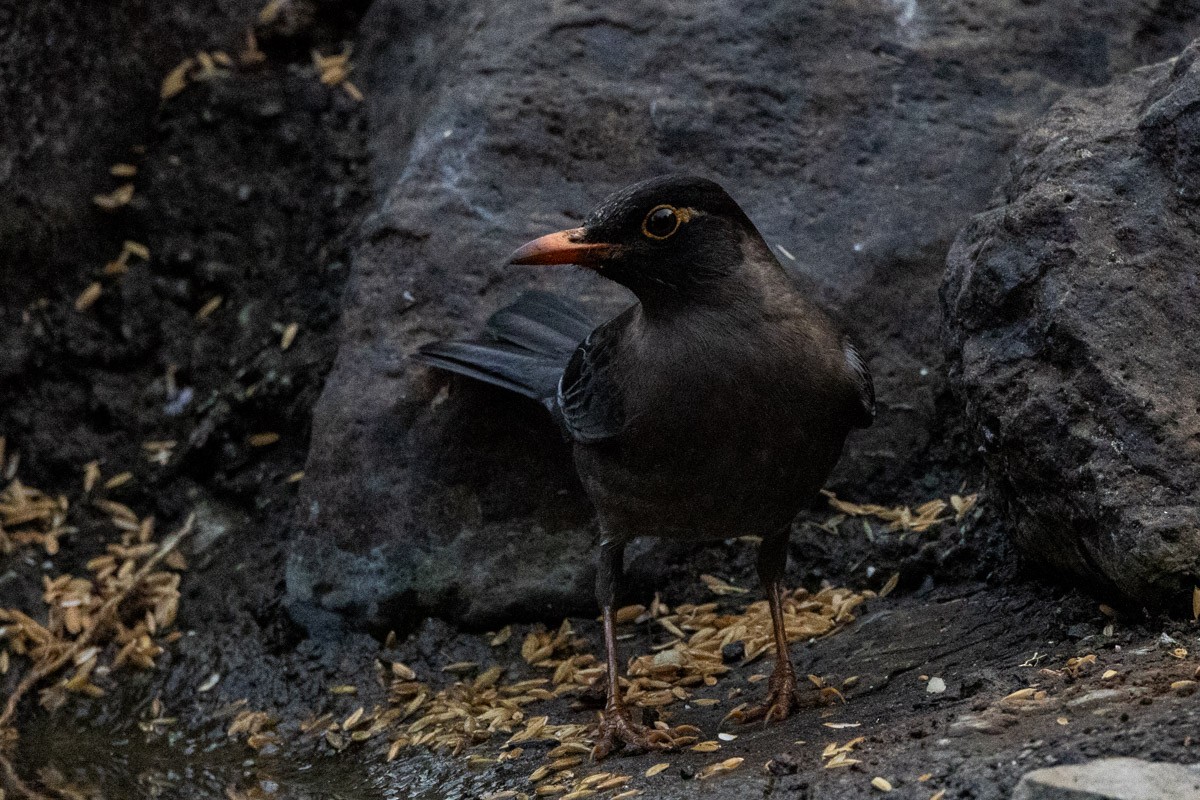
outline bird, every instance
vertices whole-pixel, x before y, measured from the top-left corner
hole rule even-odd
[[[697,540],[760,537],[757,572],[772,615],[775,663],[765,702],[741,714],[741,721],[784,719],[802,705],[784,628],[784,580],[791,522],[819,491],[838,460],[850,431],[869,426],[875,415],[874,386],[866,362],[853,343],[791,278],[747,214],[718,183],[703,177],[670,174],[636,183],[612,194],[587,215],[581,226],[541,236],[517,249],[509,260],[512,265],[577,265],[628,288],[636,302],[599,326],[579,304],[545,291],[530,291],[493,315],[477,339],[426,343],[413,355],[419,362],[509,389],[543,403],[570,443],[579,479],[597,514],[599,533],[596,598],[602,613],[607,692],[592,756],[598,760],[618,749],[669,749],[671,735],[636,722],[621,697],[614,613],[623,577],[625,546],[639,536]]]

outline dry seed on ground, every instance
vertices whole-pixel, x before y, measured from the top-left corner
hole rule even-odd
[[[170,71],[164,78],[160,90],[160,99],[166,100],[178,95],[187,87],[187,74],[195,65],[195,61],[191,58],[187,58]]]
[[[526,635],[521,646],[522,659],[536,668],[550,670],[553,677],[503,684],[499,667],[490,668],[472,682],[461,682],[437,692],[415,681],[393,676],[388,700],[403,719],[419,711],[423,713],[394,741],[388,756],[393,758],[402,747],[417,746],[459,752],[498,733],[509,734],[505,747],[536,740],[558,739],[553,755],[559,756],[557,781],[574,780],[564,763],[566,754],[591,752],[592,725],[553,725],[546,716],[525,717],[524,705],[588,688],[603,677],[604,669],[591,654],[578,652],[583,645],[566,619],[556,631],[539,628]],[[764,600],[752,604],[739,613],[721,613],[716,603],[684,604],[672,610],[657,598],[645,612],[630,606],[625,616],[653,618],[678,638],[632,660],[626,681],[629,703],[641,706],[662,706],[689,699],[685,687],[716,685],[719,677],[729,672],[722,655],[724,646],[739,640],[750,658],[773,649],[773,632],[769,606]],[[785,626],[789,642],[826,634],[854,618],[852,611],[867,595],[830,587],[814,595],[800,588],[784,596]],[[671,730],[664,722],[655,727],[670,731],[677,747],[693,746],[701,731],[686,725]],[[552,771],[539,767],[530,780],[545,780]],[[719,700],[704,697],[697,705],[715,705]],[[575,783],[573,790],[585,790],[590,787]],[[713,742],[701,747],[701,751],[720,744]],[[844,753],[836,762],[846,762]]]
[[[92,306],[99,298],[102,292],[102,288],[101,284],[97,282],[93,282],[77,297],[74,303],[75,310],[81,312],[86,310]]]
[[[291,322],[285,327],[281,335],[280,345],[280,349],[285,351],[289,349],[294,342],[299,331],[299,324],[295,322]]]
[[[93,203],[98,207],[106,211],[115,211],[127,205],[133,199],[135,188],[133,183],[126,183],[119,186],[111,192],[107,194],[98,194],[93,196]]]
[[[641,605],[631,605],[620,608],[616,611],[614,616],[617,624],[626,624],[634,621],[646,611],[646,607]]]
[[[118,488],[133,479],[133,473],[126,471],[114,476],[104,483],[104,489],[110,490]]]
[[[735,586],[715,576],[705,574],[700,576],[701,580],[714,594],[723,595],[744,594],[749,592],[748,589]]]
[[[223,297],[218,295],[209,299],[195,314],[196,319],[201,320],[205,320],[210,316],[220,307],[223,302]]]
[[[734,757],[718,763],[710,765],[701,770],[697,775],[697,779],[704,780],[714,776],[732,771],[736,769],[744,762],[744,758],[738,757]]]
[[[319,74],[320,83],[331,86],[342,83],[346,80],[348,74],[352,68],[349,62],[350,54],[348,50],[343,53],[330,56],[324,56],[314,49],[312,53],[312,60]]]

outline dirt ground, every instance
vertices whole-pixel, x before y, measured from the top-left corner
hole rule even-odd
[[[444,667],[461,662],[504,666],[508,682],[538,676],[519,652],[533,621],[515,624],[510,642],[493,648],[483,632],[461,632],[435,619],[395,643],[347,630],[307,639],[279,605],[295,481],[305,457],[310,411],[334,357],[334,326],[357,224],[369,209],[363,110],[349,92],[320,83],[308,49],[339,52],[349,44],[356,17],[319,18],[302,40],[264,41],[265,63],[192,85],[161,109],[127,158],[138,166],[136,199],[104,222],[95,252],[116,252],[125,239],[147,244],[153,257],[134,265],[83,312],[74,306],[101,263],[75,263],[52,276],[19,275],[2,296],[5,351],[0,371],[0,428],[27,484],[78,499],[84,464],[97,459],[105,476],[131,471],[133,478],[105,495],[169,525],[197,513],[198,533],[189,541],[177,627],[184,635],[168,647],[153,672],[115,672],[101,682],[105,697],[75,699],[51,714],[26,701],[14,763],[28,782],[55,796],[500,798],[532,795],[531,775],[555,742],[527,742],[521,756],[499,761],[504,735],[455,756],[410,746],[387,762],[388,735],[343,742],[302,730],[302,722],[327,712],[340,719],[388,701],[379,665],[402,661],[436,689],[459,679]],[[628,784],[596,794],[607,798],[636,787],[648,797],[852,798],[870,796],[878,776],[902,798],[1003,798],[1026,769],[1107,754],[1195,763],[1198,714],[1193,692],[1200,650],[1196,624],[1100,609],[1100,600],[1041,583],[1018,569],[1003,533],[1003,509],[992,507],[962,438],[949,429],[931,462],[903,497],[852,499],[905,505],[982,489],[980,513],[914,533],[852,518],[829,523],[830,508],[814,509],[794,535],[791,585],[880,590],[894,573],[901,577],[894,593],[868,601],[842,631],[792,648],[800,671],[842,688],[846,702],[807,711],[775,727],[720,725],[729,708],[760,690],[767,659],[740,665],[698,697],[720,700],[713,706],[672,705],[669,721],[737,734],[717,751],[641,755],[570,767],[578,780],[597,770],[632,776]],[[711,573],[739,586],[753,587],[753,549],[735,541],[673,556],[666,576],[639,575],[626,601],[648,603],[656,590],[669,605],[715,601],[733,612],[755,595],[714,597],[697,576]],[[79,528],[53,557],[29,547],[4,557],[0,606],[39,610],[43,576],[77,571],[112,538],[97,511],[82,503],[70,521]],[[529,708],[562,724],[592,721],[595,698],[583,692]],[[269,712],[277,736],[253,750],[229,725],[246,709]],[[646,623],[626,628],[625,655],[650,651],[662,630]],[[572,620],[590,653],[600,653],[596,622]],[[746,759],[728,774],[698,781],[707,765],[730,758]],[[146,441],[174,441],[164,464],[147,459]],[[838,768],[823,751],[859,738]],[[2,685],[11,692],[24,667],[16,657]],[[279,345],[292,322],[299,332],[286,350]],[[660,761],[671,766],[652,778],[643,773]]]
[[[767,660],[735,667],[715,688],[694,694],[721,700],[713,706],[674,705],[658,718],[699,726],[704,739],[721,743],[718,752],[620,755],[600,764],[579,763],[540,782],[560,786],[600,772],[632,778],[621,790],[644,789],[644,797],[707,797],[856,798],[873,794],[872,779],[886,779],[899,798],[1006,798],[1019,776],[1029,769],[1109,754],[1188,763],[1196,760],[1195,633],[1192,624],[1132,622],[1108,617],[1087,597],[1054,594],[1033,583],[1006,587],[964,583],[869,601],[856,622],[832,636],[792,648],[799,669],[843,689],[846,701],[807,711],[776,726],[721,724],[730,707],[760,693]],[[336,753],[329,740],[301,726],[323,713],[345,720],[358,708],[386,702],[375,676],[375,658],[401,661],[438,687],[460,679],[442,669],[464,661],[503,666],[511,682],[539,676],[522,661],[520,644],[531,626],[517,626],[508,644],[492,648],[484,635],[461,634],[432,621],[394,649],[358,639],[339,648],[303,646],[275,657],[253,656],[262,643],[232,636],[215,653],[207,631],[197,631],[202,650],[186,644],[157,674],[119,690],[136,711],[111,712],[112,701],[73,709],[85,730],[102,730],[110,739],[88,746],[89,733],[48,734],[45,720],[32,717],[20,768],[103,797],[118,797],[156,783],[167,797],[269,796],[271,787],[295,797],[497,798],[532,796],[531,774],[551,762],[552,738],[525,742],[518,757],[497,763],[501,754],[517,752],[500,736],[455,756],[411,747],[387,763],[387,740],[371,739]],[[278,718],[279,743],[255,751],[224,733],[236,710],[249,707],[272,710]],[[546,714],[557,724],[590,722],[599,698],[583,692],[529,707],[529,715]],[[148,717],[140,697],[156,693],[184,723],[172,732],[145,733],[133,724]],[[196,694],[198,673],[182,668],[188,662],[229,670],[226,690]],[[647,652],[662,639],[662,630],[648,624],[626,628],[626,655]],[[592,620],[572,620],[592,653],[599,653],[599,626]],[[707,766],[732,758],[745,760],[729,775],[698,781]],[[852,744],[845,767],[829,767],[828,747]],[[353,697],[329,694],[344,681],[359,687]],[[198,777],[182,786],[177,775],[184,764]],[[650,766],[671,765],[657,776],[645,777]],[[731,610],[746,600],[721,599]]]

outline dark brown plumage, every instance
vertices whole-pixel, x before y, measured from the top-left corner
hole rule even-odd
[[[520,264],[578,263],[630,288],[639,302],[593,331],[585,313],[552,295],[531,292],[490,319],[486,341],[439,343],[420,348],[418,360],[512,389],[544,402],[573,443],[576,468],[597,513],[602,531],[596,593],[605,618],[609,694],[596,755],[600,758],[620,743],[641,747],[664,746],[664,737],[635,723],[621,702],[612,615],[620,582],[625,543],[637,536],[716,538],[749,535],[762,537],[758,569],[776,624],[777,663],[766,704],[745,717],[783,718],[796,707],[796,685],[782,626],[781,596],[790,521],[821,487],[838,458],[849,430],[870,424],[875,410],[871,377],[857,351],[793,284],[748,217],[717,184],[701,178],[667,177],[636,184],[609,198],[578,228],[542,237],[517,250],[511,261]]]

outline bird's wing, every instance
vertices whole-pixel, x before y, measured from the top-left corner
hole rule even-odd
[[[556,400],[564,428],[574,441],[586,444],[602,442],[616,437],[624,427],[625,413],[620,390],[612,375],[612,360],[617,349],[618,318],[594,330],[575,351],[559,382]]]
[[[875,394],[872,376],[863,358],[853,343],[848,339],[843,339],[842,345],[844,357],[856,390],[862,416],[856,415],[855,425],[859,427],[868,427],[874,419],[875,413]]]

